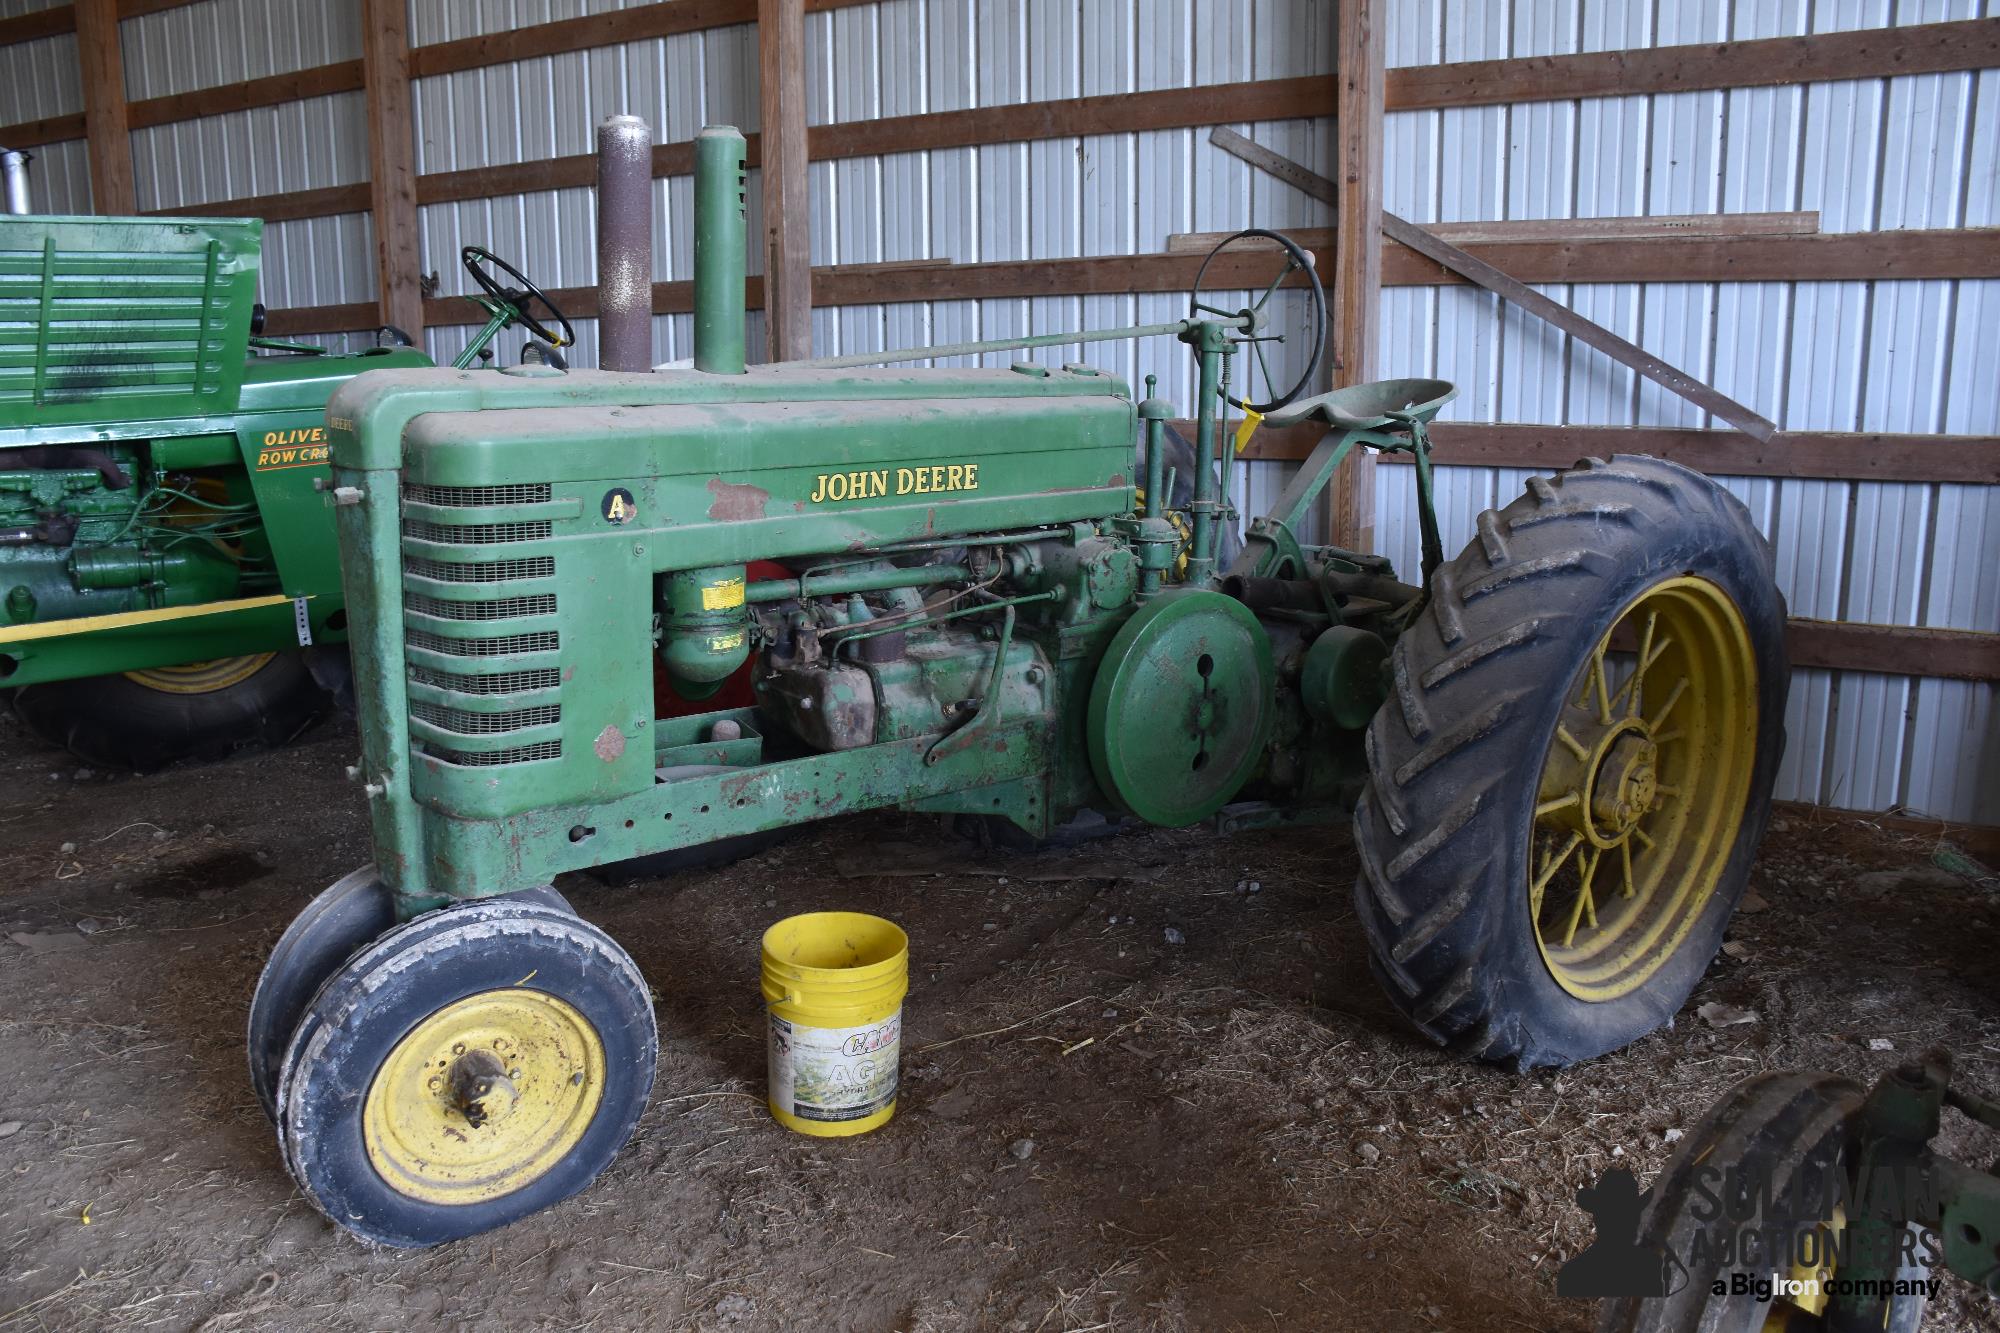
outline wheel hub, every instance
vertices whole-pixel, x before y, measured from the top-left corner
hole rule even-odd
[[[521,1093],[504,1062],[492,1049],[467,1050],[455,1059],[442,1080],[432,1079],[433,1084],[441,1083],[440,1091],[446,1093],[452,1106],[473,1129],[505,1119],[521,1101]],[[508,1044],[505,1037],[494,1040],[497,1047]]]
[[[1658,796],[1657,746],[1641,731],[1625,731],[1616,736],[1605,752],[1592,784],[1591,812],[1599,838],[1609,843],[1624,839],[1653,808]]]
[[[542,992],[513,989],[482,992],[447,1005],[416,1026],[384,1059],[363,1102],[363,1143],[379,1177],[399,1193],[432,1203],[461,1204],[510,1194],[550,1171],[581,1140],[603,1095],[605,1072],[603,1043],[584,1016],[564,1001]]]

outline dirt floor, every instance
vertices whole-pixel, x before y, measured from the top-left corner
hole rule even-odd
[[[1757,899],[1677,1027],[1584,1068],[1522,1077],[1465,1065],[1427,1046],[1395,1020],[1370,978],[1348,899],[1355,863],[1344,833],[1139,833],[1064,853],[1012,856],[946,847],[934,821],[886,815],[825,826],[733,868],[615,889],[564,883],[577,908],[626,945],[657,989],[663,1050],[659,1082],[637,1138],[591,1190],[509,1230],[422,1254],[371,1251],[334,1229],[294,1192],[243,1072],[243,1014],[267,948],[312,894],[368,857],[360,800],[340,776],[357,745],[336,726],[281,754],[139,778],[93,774],[21,735],[9,719],[0,737],[0,1326],[29,1329],[790,1328],[1043,1331],[1101,1329],[1584,1330],[1593,1310],[1554,1296],[1553,1271],[1592,1235],[1573,1192],[1617,1159],[1649,1181],[1681,1130],[1733,1080],[1759,1069],[1809,1065],[1869,1078],[1930,1043],[1951,1046],[1971,1080],[2000,1091],[2000,887],[1932,867],[1932,844],[1863,827],[1780,820],[1755,875]],[[893,916],[914,940],[901,1109],[889,1128],[857,1141],[809,1141],[776,1128],[764,1110],[757,938],[777,916],[838,905]],[[2000,1327],[1991,1302],[1951,1283],[1926,1330]],[[1758,1022],[1713,1029],[1693,1014],[1711,999],[1755,1011]],[[1959,1130],[1954,1144],[1981,1163],[1994,1148]]]

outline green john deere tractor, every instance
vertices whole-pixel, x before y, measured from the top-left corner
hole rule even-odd
[[[94,764],[142,769],[288,739],[317,717],[343,685],[346,630],[331,521],[316,490],[327,474],[326,400],[334,388],[366,369],[431,365],[397,329],[381,330],[383,344],[346,356],[312,345],[263,338],[256,293],[263,223],[249,220],[0,216],[0,688],[11,688],[19,716],[37,733]],[[568,322],[516,271],[474,246],[464,253],[490,319],[458,364],[476,363],[500,329],[522,323],[553,349],[570,341]]]
[[[1186,318],[1155,326],[746,368],[742,135],[713,127],[696,139],[694,367],[645,373],[392,369],[360,375],[331,399],[332,477],[364,753],[350,773],[371,812],[375,861],[322,893],[279,942],[253,997],[251,1073],[299,1186],[337,1224],[384,1245],[423,1246],[501,1225],[578,1191],[619,1151],[647,1102],[660,1038],[647,986],[629,957],[550,888],[555,875],[876,808],[1001,819],[1036,837],[1091,809],[1167,826],[1354,825],[1359,919],[1389,999],[1432,1040],[1515,1067],[1566,1063],[1612,1051],[1672,1016],[1716,951],[1766,820],[1788,678],[1770,554],[1741,505],[1702,475],[1654,458],[1588,459],[1480,519],[1474,541],[1446,561],[1431,508],[1428,423],[1453,392],[1440,380],[1392,380],[1301,398],[1306,383],[1272,384],[1264,353],[1274,292],[1303,290],[1315,354],[1326,316],[1311,258],[1279,236],[1232,238],[1206,261]],[[1178,340],[1198,363],[1192,497],[1176,508],[1163,437],[1175,408],[1085,364],[984,369],[865,369],[862,365],[1140,336]],[[1417,480],[1424,566],[1406,581],[1380,555],[1302,540],[1329,477],[1357,446],[1410,455]],[[1325,437],[1231,559],[1218,545],[1236,518],[1216,442],[1228,405],[1321,425]],[[749,664],[753,700],[665,718],[653,703],[656,664],[682,698],[705,698]]]

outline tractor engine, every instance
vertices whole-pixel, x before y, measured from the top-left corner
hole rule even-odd
[[[148,443],[116,441],[99,446],[47,445],[0,449],[0,624],[13,625],[202,603],[237,595],[246,578],[255,579],[262,551],[245,549],[262,541],[253,505],[231,494],[226,477],[195,470],[155,471]]]

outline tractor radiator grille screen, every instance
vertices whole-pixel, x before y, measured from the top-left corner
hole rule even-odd
[[[405,593],[405,609],[434,618],[455,621],[491,621],[554,613],[556,609],[556,596],[552,593],[504,598],[496,601],[449,601],[417,593]]]
[[[441,654],[475,658],[501,656],[523,653],[553,651],[559,647],[559,635],[553,631],[540,632],[487,639],[454,639],[419,630],[411,630],[406,632],[406,640],[410,647]]]
[[[559,758],[561,754],[561,742],[557,740],[502,750],[479,752],[459,751],[427,744],[422,748],[425,754],[444,763],[467,767],[485,767],[514,764]]]
[[[560,720],[560,705],[548,705],[497,713],[478,713],[415,700],[411,705],[411,714],[445,730],[464,735],[492,735],[519,730],[529,727],[553,724]]]
[[[409,669],[409,679],[413,682],[463,694],[484,696],[517,693],[556,688],[560,685],[560,670],[553,668],[509,672],[483,676],[461,675],[413,665]]]
[[[552,577],[555,571],[554,557],[544,556],[490,562],[458,564],[411,556],[405,559],[405,573],[439,582],[461,583],[511,582]]]
[[[418,484],[406,485],[403,489],[404,498],[410,502],[443,507],[465,507],[539,503],[551,501],[553,488],[551,483],[517,484],[464,487],[449,487]]]
[[[403,534],[410,539],[441,544],[495,544],[549,539],[553,532],[552,520],[534,520],[506,523],[479,523],[463,525],[450,525],[406,517],[403,521]]]
[[[522,582],[555,577],[556,556],[535,554],[500,560],[468,562],[411,554],[404,561],[407,662],[411,732],[418,754],[444,765],[485,769],[561,758],[562,672],[545,657],[524,664],[519,657],[560,652],[560,631],[541,628],[557,610],[556,593],[523,591]],[[554,520],[535,518],[508,519],[509,506],[546,505],[554,489],[548,482],[455,487],[412,484],[402,491],[406,504],[426,506],[421,517],[405,509],[401,525],[404,539],[448,548],[542,541],[553,537]],[[480,637],[462,637],[445,631],[449,625],[475,623]],[[453,585],[456,595],[440,598],[441,585]],[[442,549],[438,555],[457,555],[458,549]],[[454,659],[448,669],[438,658]]]

